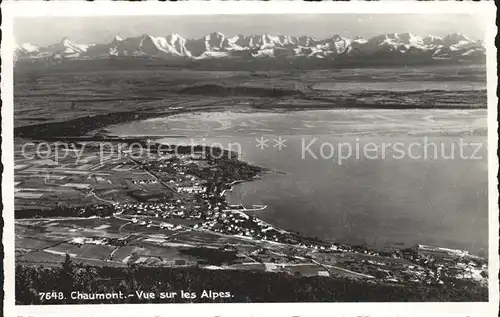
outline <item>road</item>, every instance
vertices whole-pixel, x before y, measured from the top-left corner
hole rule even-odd
[[[88,196],[92,196],[98,200],[102,201],[106,203],[113,204],[115,204],[115,202],[109,200],[103,199],[97,196],[93,191],[93,188],[90,193],[86,195]]]
[[[353,271],[343,268],[336,266],[323,264],[313,259],[310,259],[311,262],[324,268],[331,274],[330,268],[338,269],[339,270],[358,276],[365,278],[369,278],[371,279],[376,277],[369,275]]]
[[[104,263],[110,262],[119,264],[123,265],[123,263],[119,261],[107,260],[106,258],[105,260],[96,258],[92,258],[76,256],[71,256],[72,259],[75,259],[89,261],[95,261],[106,262]],[[50,252],[50,250],[46,249],[45,249],[42,251],[52,254],[57,255],[57,253]],[[61,256],[65,256],[67,254],[61,254]]]

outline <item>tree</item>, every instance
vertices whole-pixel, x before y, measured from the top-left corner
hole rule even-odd
[[[62,265],[62,269],[60,273],[60,282],[59,284],[61,288],[61,291],[68,295],[74,290],[75,270],[75,266],[69,254],[66,254],[65,260]]]
[[[73,273],[74,268],[74,264],[72,260],[71,259],[70,255],[66,253],[65,258],[65,260],[62,265],[63,270],[63,274],[65,272],[72,275]]]
[[[38,298],[36,294],[37,292],[33,287],[29,268],[17,264],[15,271],[16,277],[16,281],[15,288],[16,294],[15,298],[17,303],[24,304],[36,304]]]

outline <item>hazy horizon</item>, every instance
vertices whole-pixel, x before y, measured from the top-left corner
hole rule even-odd
[[[326,38],[335,34],[350,38],[360,36],[365,38],[385,33],[398,33],[409,32],[419,35],[433,34],[440,37],[454,32],[462,33],[473,40],[483,40],[485,31],[481,16],[468,14],[302,14],[262,15],[221,15],[163,16],[139,16],[125,17],[121,16],[99,17],[51,17],[19,18],[15,20],[14,35],[17,43],[29,42],[38,45],[47,45],[59,42],[63,37],[68,37],[76,42],[89,44],[110,42],[117,33],[123,37],[129,37],[150,34],[154,36],[165,36],[172,33],[178,33],[187,38],[199,38],[211,32],[220,32],[227,36],[259,34],[263,33],[296,36],[306,35],[321,38]]]

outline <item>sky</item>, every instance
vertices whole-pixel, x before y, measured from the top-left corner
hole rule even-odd
[[[155,36],[165,36],[171,33],[178,33],[187,38],[199,38],[211,32],[221,32],[227,36],[259,34],[279,34],[295,36],[307,35],[319,38],[326,38],[335,34],[350,38],[358,36],[366,38],[384,33],[401,32],[409,32],[419,35],[429,35],[443,36],[455,32],[462,33],[472,39],[477,40],[483,40],[485,27],[480,16],[461,14],[335,14],[305,14],[283,15],[213,15],[179,16],[85,17],[53,17],[19,18],[15,20],[14,27],[15,39],[18,44],[27,42],[38,45],[46,45],[56,43],[66,36],[78,43],[91,44],[110,42],[117,33],[123,37],[138,36],[144,34],[149,34]]]

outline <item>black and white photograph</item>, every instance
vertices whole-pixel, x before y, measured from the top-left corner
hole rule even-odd
[[[494,17],[483,3],[482,10],[439,12],[381,12],[245,13],[224,13],[196,14],[151,13],[139,14],[86,14],[13,16],[11,48],[2,42],[2,56],[9,55],[12,62],[12,106],[7,110],[2,88],[3,165],[12,175],[8,188],[3,185],[4,221],[12,226],[12,299],[16,305],[168,304],[181,303],[262,303],[453,302],[488,303],[498,295],[490,288],[498,270],[498,250],[491,252],[492,240],[498,240],[496,126],[496,100],[492,100],[497,82],[489,82],[493,37]]]

